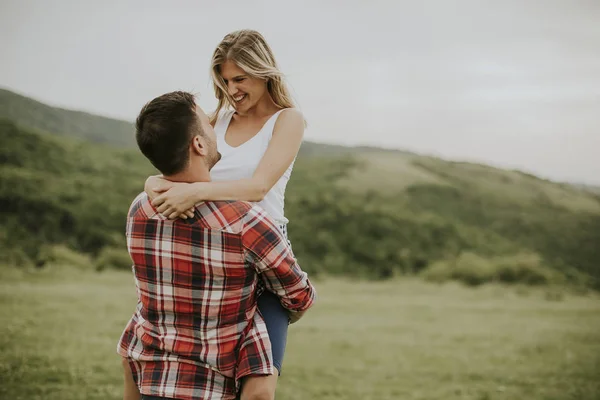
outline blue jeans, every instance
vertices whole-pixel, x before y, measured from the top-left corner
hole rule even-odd
[[[264,291],[258,298],[258,308],[264,319],[267,329],[271,345],[274,366],[276,367],[280,376],[286,345],[289,322],[289,318],[287,310],[283,308],[277,296],[268,291]]]
[[[272,293],[265,290],[258,298],[258,308],[265,322],[271,344],[273,360],[274,365],[277,369],[280,376],[281,372],[287,339],[289,321],[288,311],[282,306],[278,297]],[[279,227],[287,240],[287,227],[281,224]],[[292,246],[288,239],[288,245]]]

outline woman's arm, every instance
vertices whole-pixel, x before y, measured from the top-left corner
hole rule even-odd
[[[251,178],[220,182],[200,182],[189,184],[185,184],[157,181],[154,176],[147,181],[146,190],[150,184],[161,182],[159,186],[154,189],[156,193],[163,193],[156,196],[152,202],[159,212],[171,219],[177,218],[191,208],[199,201],[208,200],[232,200],[261,201],[267,193],[282,176],[298,154],[304,134],[304,119],[302,113],[295,109],[289,109],[282,112],[277,119],[269,145],[255,172]]]

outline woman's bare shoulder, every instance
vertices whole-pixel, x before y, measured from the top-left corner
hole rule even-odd
[[[281,125],[293,126],[296,125],[304,125],[304,115],[299,109],[295,108],[282,109],[279,115],[276,122],[275,127],[276,128]]]

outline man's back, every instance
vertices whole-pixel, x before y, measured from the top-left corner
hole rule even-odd
[[[303,311],[310,307],[314,298],[314,291],[305,273],[300,270],[285,240],[263,210],[246,202],[202,202],[195,208],[195,218],[173,221],[166,219],[153,208],[145,194],[141,194],[134,201],[129,211],[127,226],[127,245],[133,261],[138,295],[137,308],[119,343],[118,352],[131,360],[134,378],[143,394],[185,399],[234,398],[237,380],[248,374],[273,374],[273,369],[267,332],[261,317],[255,313],[259,279],[263,280],[267,288],[279,295],[285,308],[295,311]]]

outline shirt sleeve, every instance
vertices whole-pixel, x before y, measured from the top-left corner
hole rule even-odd
[[[242,235],[242,239],[246,254],[246,261],[257,271],[264,282],[266,289],[278,296],[284,308],[294,312],[304,311],[311,307],[316,297],[316,292],[308,278],[307,273],[301,270],[284,235],[262,208],[255,206],[246,213]]]

